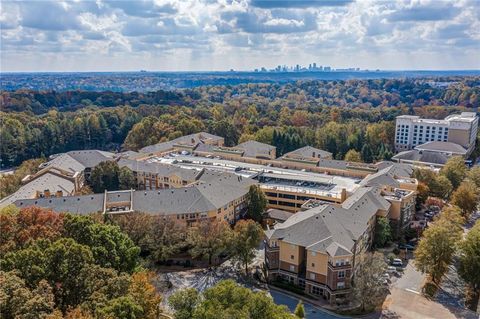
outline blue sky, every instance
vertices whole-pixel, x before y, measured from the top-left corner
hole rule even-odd
[[[127,71],[140,69],[174,71],[226,70],[232,68],[239,70],[249,70],[262,66],[270,68],[280,64],[292,65],[313,63],[338,67],[350,67],[390,69],[480,69],[480,0],[458,0],[452,1],[430,0],[400,1],[356,0],[299,0],[295,1],[267,0],[217,0],[81,1],[2,1],[0,13],[1,43],[1,71]]]

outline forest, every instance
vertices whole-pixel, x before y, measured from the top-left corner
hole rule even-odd
[[[332,152],[335,158],[343,159],[350,148],[360,153],[360,160],[367,162],[388,159],[392,156],[394,128],[393,121],[399,114],[414,114],[436,118],[442,118],[451,113],[477,108],[480,100],[480,78],[476,77],[434,79],[439,83],[449,82],[447,86],[432,85],[431,79],[396,79],[329,81],[302,81],[286,84],[243,84],[235,86],[206,86],[190,89],[142,93],[134,92],[128,93],[73,91],[64,92],[20,90],[16,91],[1,91],[0,98],[2,124],[0,131],[1,168],[16,166],[28,159],[41,157],[76,149],[100,149],[114,151],[125,149],[137,150],[141,147],[199,131],[205,131],[225,137],[226,145],[231,146],[249,139],[253,139],[278,146],[278,155],[308,144]]]

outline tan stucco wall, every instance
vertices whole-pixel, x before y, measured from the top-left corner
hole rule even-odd
[[[303,260],[303,255],[300,254],[301,250],[299,246],[291,244],[281,241],[279,241],[280,253],[280,258],[279,256],[280,261],[284,261],[288,263],[296,265],[300,265]],[[293,260],[291,257],[293,254]]]
[[[470,130],[466,130],[450,129],[448,133],[448,141],[451,142],[456,143],[465,147],[468,148],[469,144],[470,132]]]
[[[327,275],[328,261],[328,256],[325,254],[317,252],[315,254],[317,255],[313,256],[313,251],[307,251],[307,257],[306,270],[310,272],[313,272],[318,274]],[[311,266],[313,262],[314,266]]]

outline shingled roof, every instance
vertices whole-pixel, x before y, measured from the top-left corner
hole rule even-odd
[[[350,200],[345,201],[344,205],[330,204],[323,205],[304,211],[299,212],[287,219],[284,223],[280,224],[273,230],[266,233],[267,238],[272,239],[280,239],[285,242],[305,247],[309,250],[327,253],[333,256],[346,255],[350,255],[355,243],[369,227],[368,223],[375,214],[380,210],[388,210],[391,204],[380,196],[379,190],[375,188],[366,187],[358,189],[352,196]]]
[[[283,155],[282,158],[290,157],[295,158],[305,159],[312,158],[330,158],[332,157],[332,153],[310,146],[305,146],[290,152]]]

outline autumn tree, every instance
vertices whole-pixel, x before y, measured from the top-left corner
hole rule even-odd
[[[374,253],[365,253],[360,256],[355,273],[353,284],[353,292],[355,300],[360,303],[360,305],[362,312],[372,309],[381,303],[386,295],[388,294],[388,290],[383,283],[384,281],[382,276],[385,272],[387,267],[382,254],[376,252]]]
[[[473,183],[477,188],[480,188],[480,166],[476,166],[474,167],[468,171],[467,175],[467,179]]]
[[[63,214],[59,214],[47,209],[32,206],[21,209],[20,210],[13,206],[8,206],[0,209],[0,254],[4,254],[10,251],[20,249],[32,242],[38,239],[47,239],[54,240],[60,237],[63,226]]]
[[[424,231],[423,236],[418,245],[415,251],[415,265],[418,270],[431,276],[433,282],[438,283],[440,279],[446,271],[455,251],[455,245],[460,238],[461,232],[453,230],[447,222],[441,222],[439,223],[435,223]]]
[[[450,196],[452,192],[453,188],[452,184],[449,179],[445,176],[443,175],[438,175],[432,182],[429,187],[431,195],[435,197],[439,197],[444,199],[448,199]]]
[[[157,319],[160,313],[160,308],[161,296],[156,292],[156,288],[152,284],[152,280],[155,274],[144,272],[139,272],[131,275],[131,281],[130,285],[128,289],[128,295],[132,298],[135,303],[141,307],[142,311],[141,318],[150,319]]]
[[[179,223],[175,223],[173,220],[167,219],[165,220],[159,216],[153,219],[151,231],[149,235],[148,245],[151,259],[155,262],[163,262],[172,256],[180,252],[185,250],[188,246],[185,236],[187,230],[185,226]]]
[[[8,272],[0,271],[0,300],[1,304],[0,311],[0,317],[5,319],[24,318],[44,318],[54,312],[55,308],[54,295],[53,295],[51,286],[44,280],[41,281],[32,289],[27,285],[23,279],[19,277],[17,272],[13,271]]]
[[[472,182],[468,181],[463,181],[460,185],[452,194],[451,203],[459,207],[462,211],[463,217],[469,217],[477,209],[479,194],[480,189]]]
[[[467,171],[464,160],[461,156],[456,156],[450,158],[445,165],[441,168],[440,174],[444,176],[452,183],[453,189],[457,188],[466,176]]]
[[[257,222],[261,222],[263,218],[263,214],[265,211],[267,205],[267,201],[265,195],[261,189],[258,185],[251,185],[247,194],[247,216]]]
[[[464,280],[470,285],[473,291],[478,291],[480,287],[480,222],[478,219],[473,228],[469,231],[464,240],[460,245],[460,264],[459,273]]]
[[[90,247],[96,263],[104,267],[110,267],[122,271],[131,273],[137,265],[140,250],[125,233],[121,232],[120,228],[115,225],[102,224],[93,221],[91,217],[87,216],[71,215],[69,214],[65,216],[64,222],[65,236],[73,238],[79,243]]]
[[[245,273],[248,274],[248,264],[254,259],[255,255],[255,250],[260,243],[263,233],[261,226],[252,220],[241,220],[236,223],[234,230],[233,238],[231,242],[231,252],[234,260],[235,260],[242,264],[245,268]]]
[[[169,299],[169,304],[175,310],[175,319],[199,319],[220,318],[224,319],[231,318],[281,319],[291,319],[295,318],[289,311],[287,307],[276,305],[272,299],[263,292],[253,292],[251,289],[240,286],[232,280],[224,280],[207,289],[200,295],[195,289],[191,288],[181,290],[173,294]]]
[[[189,319],[193,318],[195,309],[200,301],[200,295],[198,291],[194,288],[186,288],[178,290],[171,295],[168,300],[169,305],[175,312],[175,319]]]
[[[430,189],[425,183],[421,182],[419,182],[417,188],[416,204],[417,208],[419,208],[425,203],[428,198],[430,193]]]
[[[207,259],[210,267],[212,263],[212,259],[217,257],[229,247],[232,236],[232,232],[230,226],[224,221],[217,219],[213,221],[207,220],[201,221],[198,226],[190,229],[188,236],[188,242],[190,243],[191,247],[189,251],[193,258],[203,257]]]
[[[153,234],[158,231],[154,226],[156,222],[157,217],[150,214],[139,212],[135,212],[131,214],[112,215],[112,222],[120,227],[122,232],[126,233],[135,244],[136,246],[140,247],[142,252],[150,252],[152,241]]]
[[[345,161],[354,162],[362,162],[361,154],[358,151],[351,149],[346,154],[344,159]]]

